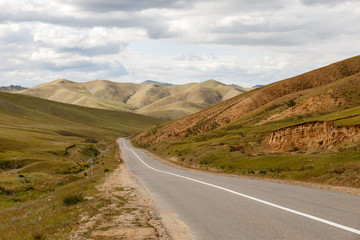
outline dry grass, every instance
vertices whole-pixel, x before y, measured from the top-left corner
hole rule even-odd
[[[179,139],[204,133],[211,131],[237,121],[243,121],[248,120],[247,124],[253,124],[262,120],[269,121],[275,121],[286,118],[297,117],[296,115],[304,115],[338,110],[345,107],[353,107],[359,105],[359,99],[358,94],[360,90],[357,86],[360,78],[360,55],[304,74],[268,85],[245,93],[225,101],[219,103],[211,107],[197,113],[164,125],[158,128],[152,129],[139,134],[136,140],[143,145],[153,144],[159,141],[166,141],[169,139]]]
[[[146,148],[168,159],[175,159],[178,164],[218,171],[240,174],[324,183],[355,187],[360,187],[359,171],[360,167],[359,156],[360,142],[330,141],[325,144],[320,140],[312,149],[305,149],[295,146],[291,150],[277,149],[265,149],[261,142],[274,131],[281,129],[287,129],[310,122],[324,121],[331,122],[341,131],[340,125],[345,129],[350,129],[349,125],[360,125],[360,55],[319,69],[254,90],[215,105],[200,112],[176,121],[170,122],[138,134],[132,140],[135,145]],[[306,138],[300,136],[293,136],[293,141],[287,141],[288,145]],[[351,130],[358,131],[359,126],[354,126]],[[329,147],[329,142],[337,142]]]
[[[2,134],[0,140],[0,237],[6,239],[65,239],[78,220],[79,214],[90,209],[86,200],[73,205],[64,205],[63,200],[68,196],[76,196],[80,194],[84,197],[91,196],[98,191],[94,188],[107,174],[119,165],[118,150],[115,140],[120,136],[125,136],[141,129],[160,123],[159,120],[131,113],[95,109],[59,103],[37,98],[16,94],[0,93],[0,130]],[[94,169],[94,177],[90,173],[90,161],[93,157]]]
[[[116,83],[108,81],[94,81],[83,83],[77,83],[62,79],[52,82],[43,84],[20,92],[20,93],[71,104],[104,109],[127,111],[133,111],[155,117],[170,120],[190,114],[205,108],[220,101],[228,99],[246,91],[246,90],[240,87],[231,86],[227,86],[213,80],[197,83],[181,85],[166,86],[126,83]]]

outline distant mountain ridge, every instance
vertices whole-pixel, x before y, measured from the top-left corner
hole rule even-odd
[[[0,88],[0,92],[14,92],[27,89],[28,88],[23,87],[19,85],[11,85],[9,86],[1,86]]]
[[[153,81],[147,81],[147,84],[124,83],[120,83],[103,80],[99,80],[79,83],[64,79],[60,79],[51,82],[42,84],[32,88],[21,91],[19,93],[61,102],[96,108],[134,112],[145,115],[169,120],[173,120],[194,113],[219,102],[226,100],[243,93],[249,90],[238,86],[232,86],[226,85],[214,80],[208,80],[203,82],[180,85],[163,86]]]
[[[140,84],[153,84],[161,86],[172,86],[175,84],[160,82],[151,80],[147,80],[145,81],[144,81]]]

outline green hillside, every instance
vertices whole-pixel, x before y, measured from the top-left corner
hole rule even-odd
[[[52,236],[48,239],[66,239],[67,234],[76,222],[78,214],[85,211],[90,211],[90,206],[84,202],[75,206],[67,206],[63,204],[64,197],[79,194],[83,197],[90,196],[96,192],[95,186],[108,172],[117,167],[119,159],[118,148],[115,141],[118,137],[130,135],[137,131],[159,124],[160,120],[132,113],[90,108],[55,102],[29,96],[0,92],[0,227],[0,238],[9,239],[33,239],[37,236]],[[94,165],[94,177],[90,173],[90,161],[92,157]]]
[[[215,105],[197,113],[143,132],[132,138],[133,143],[138,146],[143,147],[175,163],[185,166],[230,173],[261,177],[304,181],[360,188],[360,67],[360,55],[292,78],[287,79],[256,89]]]

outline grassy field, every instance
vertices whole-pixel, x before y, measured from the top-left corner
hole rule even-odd
[[[21,95],[5,93],[0,93],[0,224],[0,239],[67,239],[67,235],[79,220],[79,213],[86,211],[92,211],[93,206],[89,205],[85,198],[98,192],[95,187],[111,171],[119,165],[118,149],[115,141],[118,137],[127,136],[137,131],[159,124],[160,120],[131,113],[95,109],[59,103]],[[90,161],[92,157],[94,165],[94,177],[90,172]]]
[[[336,148],[330,151],[318,152],[293,151],[278,153],[259,152],[259,142],[271,132],[283,128],[308,122],[325,121],[330,121],[339,126],[356,125],[360,124],[360,107],[351,108],[327,113],[317,113],[298,116],[278,121],[270,122],[261,125],[253,124],[255,118],[262,116],[246,116],[231,124],[207,133],[188,138],[167,141],[148,146],[142,146],[133,141],[134,145],[145,148],[167,159],[176,159],[176,163],[182,165],[222,172],[252,176],[320,183],[360,188],[360,144]]]

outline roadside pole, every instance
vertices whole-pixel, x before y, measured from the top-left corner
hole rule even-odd
[[[91,171],[92,177],[94,175],[93,172],[93,160],[91,157],[90,161]]]

